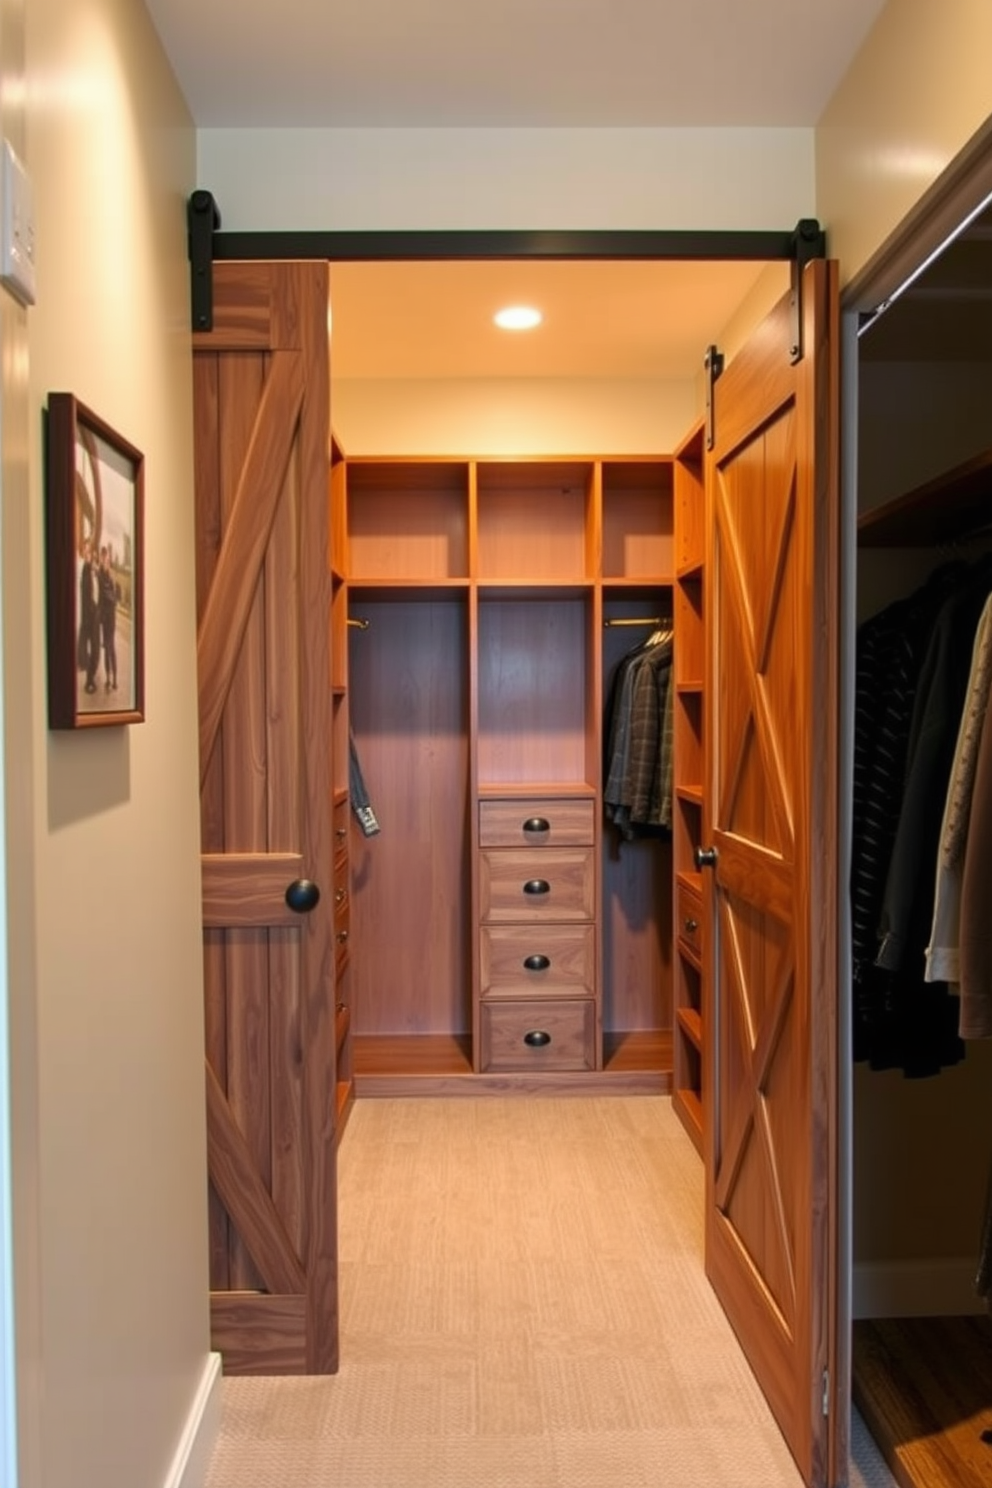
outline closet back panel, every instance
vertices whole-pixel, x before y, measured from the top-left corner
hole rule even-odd
[[[361,609],[370,627],[352,633],[350,644],[350,703],[352,724],[366,785],[382,831],[367,840],[353,824],[351,836],[352,934],[360,952],[352,959],[354,1029],[359,1034],[466,1033],[471,1027],[471,925],[468,720],[468,618],[465,598],[375,601],[363,597]]]
[[[592,466],[585,464],[536,463],[531,465],[503,464],[478,466],[478,577],[480,582],[576,582],[590,579],[595,571],[592,537]]]
[[[468,469],[465,464],[377,465],[348,464],[348,573],[352,579],[433,580],[466,578],[469,570],[468,547]]]
[[[590,670],[590,600],[570,598],[524,599],[480,599],[478,664],[479,682],[478,770],[480,783],[593,783],[589,774],[587,681]]]
[[[613,826],[604,828],[602,911],[603,957],[603,1028],[609,1032],[670,1028],[672,1021],[672,947],[671,890],[672,860],[670,840],[643,839],[620,843]]]
[[[607,1033],[672,1027],[672,860],[671,841],[657,836],[623,843],[612,825],[604,821],[602,870],[603,1026]],[[672,592],[668,586],[647,585],[634,591],[608,592],[604,595],[604,618],[614,621],[648,618],[650,624],[604,627],[602,644],[603,708],[616,667],[628,653],[649,639],[657,621],[672,620]],[[657,509],[658,492],[650,491],[651,504]]]
[[[673,572],[673,508],[672,471],[670,463],[607,463],[603,465],[602,570],[604,581],[612,579],[654,579],[670,577]]]

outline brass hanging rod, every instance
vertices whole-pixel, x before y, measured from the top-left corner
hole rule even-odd
[[[671,619],[660,617],[632,617],[628,618],[604,618],[604,628],[638,626],[670,627],[672,623]]]
[[[364,630],[368,629],[371,621],[367,618],[353,617],[347,617],[347,626]]]

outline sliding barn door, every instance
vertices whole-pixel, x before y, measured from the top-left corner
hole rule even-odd
[[[328,518],[329,426],[328,273],[325,263],[214,265],[214,330],[194,335],[198,642],[210,1241],[213,1340],[228,1373],[334,1372],[338,1359],[336,1241],[334,970],[332,936]]]
[[[823,1485],[836,1473],[831,1435],[846,1407],[836,1404],[835,1342],[837,741],[838,320],[835,265],[817,261],[805,269],[803,287],[804,355],[793,365],[789,298],[784,299],[717,380],[714,395],[714,446],[707,460],[710,594],[709,695],[714,701],[706,775],[711,793],[713,962],[710,1068],[711,1120],[707,1156],[706,1268],[807,1483]]]

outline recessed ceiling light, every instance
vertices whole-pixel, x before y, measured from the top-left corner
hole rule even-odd
[[[543,317],[540,311],[534,308],[526,306],[513,306],[502,309],[494,315],[495,324],[505,330],[526,330],[534,328],[541,323]]]

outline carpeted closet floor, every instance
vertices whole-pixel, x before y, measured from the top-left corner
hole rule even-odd
[[[230,1379],[223,1382],[223,1426],[207,1488],[801,1488],[800,1478],[702,1272],[702,1168],[666,1097],[598,1097],[589,1099],[496,1098],[359,1101],[353,1111],[340,1150],[341,1370],[332,1378]],[[893,1482],[857,1421],[852,1488],[885,1488]]]

